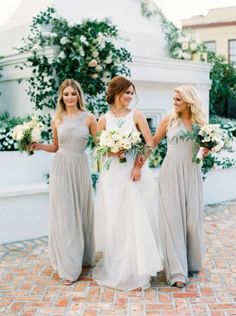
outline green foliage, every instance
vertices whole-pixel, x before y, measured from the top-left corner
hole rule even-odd
[[[21,139],[23,140],[17,141],[17,147],[20,152],[22,152],[26,151],[27,146],[33,142],[32,139],[31,129],[29,129],[24,132],[24,137]],[[27,151],[29,155],[31,155],[35,152],[31,151]]]
[[[149,158],[149,167],[154,168],[159,167],[161,166],[166,155],[167,149],[167,140],[165,137],[160,143],[153,151]]]
[[[91,175],[92,185],[95,192],[96,190],[96,185],[99,178],[99,174],[97,173],[92,173]]]
[[[203,175],[203,179],[207,179],[206,178],[207,173],[217,167],[224,169],[231,168],[229,167],[235,166],[236,162],[235,159],[233,159],[226,157],[221,158],[215,154],[210,153],[203,159],[203,163],[201,167]],[[160,167],[162,164],[167,152],[167,140],[165,137],[153,151],[149,158],[149,167],[153,168]],[[212,124],[219,124],[222,129],[227,132],[230,139],[233,139],[234,135],[236,132],[236,120],[225,119],[218,116],[212,116],[210,122]]]
[[[213,124],[219,124],[221,128],[227,131],[230,138],[236,137],[236,120],[231,119],[218,116],[219,115],[211,115],[210,118],[210,123]]]
[[[162,29],[165,35],[167,42],[168,51],[173,58],[185,60],[191,60],[195,58],[199,61],[206,61],[206,52],[204,46],[198,41],[193,32],[189,30],[185,31],[180,29],[175,26],[173,22],[169,21],[158,7],[158,14],[160,18],[161,24]]]
[[[208,50],[203,43],[198,42],[194,36],[191,30],[182,30],[178,28],[164,16],[164,15],[159,8],[158,12],[165,37],[167,41],[167,47],[172,58],[191,60],[189,59],[200,61],[208,61],[211,65],[210,78],[212,82],[210,93],[210,102],[209,106],[210,110],[210,114],[215,114],[236,118],[236,69],[234,63],[228,62],[224,56],[218,55]],[[230,101],[233,105],[233,110],[229,114],[228,105]]]
[[[140,0],[141,4],[141,11],[143,16],[148,18],[153,17],[157,15],[159,11],[159,9],[154,0]]]
[[[224,56],[217,55],[212,52],[208,52],[208,60],[212,65],[210,74],[210,78],[212,82],[210,93],[210,114],[217,114],[223,116],[227,116],[227,103],[229,99],[236,96],[236,69],[234,64],[230,62],[227,62]],[[236,100],[235,103],[236,106]]]
[[[227,157],[222,158],[218,158],[216,155],[212,154],[209,154],[204,158],[202,167],[201,167],[203,175],[203,179],[207,179],[206,178],[207,173],[217,167],[221,167],[222,169],[226,169],[235,166],[236,162],[234,159],[231,159]]]
[[[31,53],[23,67],[30,67],[32,70],[32,75],[29,79],[29,86],[28,93],[36,109],[42,110],[46,108],[54,109],[55,107],[59,84],[67,78],[72,78],[79,81],[88,101],[87,106],[89,110],[98,115],[107,109],[105,98],[106,83],[115,75],[122,74],[129,77],[130,73],[126,63],[131,62],[131,55],[124,47],[116,48],[116,42],[119,38],[118,29],[109,19],[100,20],[84,20],[79,24],[71,24],[65,19],[56,15],[55,9],[49,8],[44,12],[40,12],[40,14],[33,18],[29,36],[25,38],[23,46],[19,48],[19,52],[26,53]],[[49,48],[53,49],[54,54],[49,53]]]

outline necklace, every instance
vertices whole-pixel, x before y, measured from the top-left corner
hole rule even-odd
[[[114,110],[110,109],[110,113],[111,111],[112,115],[113,113],[116,118],[121,118],[125,116],[126,115],[122,115],[120,114],[125,114],[129,111],[126,109],[123,111],[119,113],[116,113]]]

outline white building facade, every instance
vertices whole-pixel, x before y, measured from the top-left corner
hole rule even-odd
[[[0,90],[2,94],[0,98],[1,110],[7,110],[12,115],[23,115],[31,113],[33,107],[25,90],[27,84],[26,80],[30,75],[30,70],[19,70],[14,67],[26,60],[25,54],[17,54],[13,47],[21,47],[21,38],[29,35],[29,25],[35,15],[49,6],[53,6],[57,9],[58,13],[72,22],[79,22],[84,18],[101,19],[108,16],[118,27],[121,37],[127,40],[120,40],[120,45],[127,48],[131,52],[133,61],[130,66],[131,72],[131,79],[136,87],[138,99],[133,106],[143,111],[153,127],[157,126],[162,117],[172,110],[173,88],[186,83],[194,85],[199,92],[206,112],[208,113],[210,82],[209,75],[210,67],[207,63],[177,60],[169,58],[164,37],[158,17],[146,18],[142,16],[140,0],[121,0],[117,1],[105,0],[57,0],[53,1],[47,0],[34,1],[30,0],[22,0],[21,4],[6,24],[0,28],[0,40],[3,46],[0,54],[5,56],[0,62],[3,66],[3,77],[0,81]],[[0,173],[1,180],[0,185],[0,211],[4,214],[5,222],[0,223],[0,243],[9,242],[22,239],[33,238],[47,234],[48,216],[48,187],[43,176],[49,171],[52,155],[44,153],[37,153],[32,157],[28,157],[24,154],[9,152],[0,152],[0,166],[5,166]],[[233,196],[220,197],[216,194],[205,203],[214,202],[218,199],[225,200]],[[49,49],[48,54],[54,54]]]

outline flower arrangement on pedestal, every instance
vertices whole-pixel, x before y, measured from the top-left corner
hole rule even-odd
[[[148,18],[158,16],[160,20],[163,31],[164,31],[167,42],[168,49],[171,56],[172,57],[177,59],[199,61],[207,61],[207,53],[205,48],[203,44],[198,41],[197,37],[193,33],[187,32],[176,27],[172,22],[167,20],[167,19],[162,12],[158,7],[154,0],[141,0],[141,7],[142,15]]]

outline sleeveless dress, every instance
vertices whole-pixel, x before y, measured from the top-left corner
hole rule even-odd
[[[103,252],[103,258],[94,269],[93,276],[96,282],[101,285],[122,290],[129,291],[140,287],[144,289],[150,287],[150,276],[156,276],[158,271],[162,270],[162,262],[159,238],[159,224],[157,208],[158,202],[158,190],[157,183],[148,167],[144,165],[141,171],[141,181],[133,182],[130,177],[134,164],[134,157],[126,155],[127,162],[120,163],[119,158],[115,157],[111,158],[110,169],[102,171],[100,178],[96,200],[95,224],[96,226],[96,249]],[[133,117],[135,111],[131,111],[127,116],[120,118],[114,118],[109,112],[105,114],[106,124],[106,129],[111,130],[120,126],[125,131],[136,128]]]
[[[78,279],[82,270],[82,264],[94,265],[95,250],[94,235],[94,213],[93,194],[88,159],[85,152],[89,130],[85,122],[88,112],[82,112],[79,116],[74,118],[64,117],[57,129],[59,142],[59,148],[54,157],[50,177],[50,216],[49,239],[49,254],[51,262],[54,268],[58,270],[59,276],[64,279],[68,279],[74,281]]]
[[[172,138],[182,131],[186,132],[186,128],[180,118],[172,123],[167,133],[167,139],[168,145],[167,154],[164,160],[160,171],[159,182],[159,201],[160,207],[162,244],[164,259],[164,266],[168,284],[173,285],[177,280],[188,284],[188,272],[199,271],[202,264],[204,251],[203,232],[203,188],[201,170],[200,165],[192,162],[193,153],[193,142],[179,139],[177,140]]]

